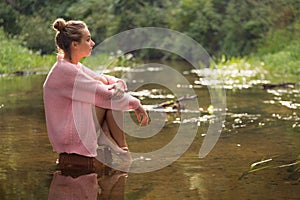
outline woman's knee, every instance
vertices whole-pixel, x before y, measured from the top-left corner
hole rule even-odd
[[[95,107],[95,111],[97,118],[98,122],[101,124],[102,124],[105,118],[107,110],[103,108],[97,107]]]

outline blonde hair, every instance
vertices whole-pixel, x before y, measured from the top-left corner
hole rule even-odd
[[[55,42],[57,47],[58,52],[61,53],[63,52],[67,58],[68,57],[71,61],[71,51],[70,46],[73,41],[80,42],[82,38],[83,34],[82,35],[83,29],[87,28],[87,25],[82,21],[78,21],[74,20],[66,21],[61,18],[59,18],[54,21],[53,25],[53,29],[56,30]]]

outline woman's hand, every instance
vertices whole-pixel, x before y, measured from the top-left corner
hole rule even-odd
[[[138,121],[142,127],[143,126],[148,125],[149,121],[149,118],[147,113],[143,107],[141,106],[138,107],[138,108],[134,110],[135,113]]]
[[[121,82],[117,82],[115,83],[111,85],[110,84],[109,90],[115,89],[113,90],[115,90],[113,94],[113,97],[122,98],[124,95],[125,91],[123,87],[123,84]]]
[[[100,77],[96,77],[95,79],[101,82],[106,85],[108,85],[108,83],[107,79],[103,76],[98,76]]]

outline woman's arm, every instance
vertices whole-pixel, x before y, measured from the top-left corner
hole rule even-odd
[[[96,80],[100,81],[101,82],[106,85],[112,85],[117,83],[121,83],[124,90],[125,91],[127,90],[127,86],[124,80],[117,78],[116,77],[104,74],[99,75],[92,70],[87,67],[86,67],[83,65],[82,64],[83,71]]]
[[[105,85],[109,85],[109,84],[106,78],[101,75],[97,77],[95,77],[95,80],[97,80],[104,84]]]
[[[116,90],[113,90],[112,85],[107,85],[101,84],[83,71],[75,67],[71,64],[61,61],[59,61],[50,73],[45,85],[44,85],[48,95],[60,96],[77,101],[90,104],[107,109],[124,110],[137,109],[140,105],[140,101],[136,98],[126,93],[124,95],[120,95],[118,98],[114,98]]]

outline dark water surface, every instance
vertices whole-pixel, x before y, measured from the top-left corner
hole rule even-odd
[[[122,197],[117,199],[162,199],[166,200],[183,199],[300,199],[299,163],[295,165],[285,166],[300,160],[300,87],[278,88],[268,91],[260,89],[260,81],[253,85],[247,81],[237,82],[231,81],[227,86],[227,106],[226,121],[220,138],[212,151],[203,159],[198,158],[198,153],[210,121],[209,114],[198,114],[192,113],[186,117],[185,121],[180,120],[180,116],[172,112],[166,115],[165,124],[159,134],[145,139],[138,139],[132,136],[128,136],[129,148],[134,152],[148,152],[162,147],[172,140],[179,126],[183,126],[187,130],[196,130],[197,134],[192,145],[179,159],[167,167],[151,172],[137,174],[129,173],[125,181],[121,182],[119,187],[124,189]],[[47,136],[42,99],[42,85],[45,79],[45,75],[33,75],[20,77],[0,77],[0,199],[48,199],[51,183],[55,176],[55,162],[57,158],[57,154],[53,152]],[[135,94],[147,105],[157,104],[172,99],[168,91],[156,85],[149,85]],[[207,88],[199,83],[201,75],[192,72],[187,68],[182,67],[182,71],[191,82],[189,87],[193,87],[200,98],[199,105],[204,111],[209,107],[210,103]],[[246,174],[252,163],[264,161],[253,166],[253,169],[267,168]],[[70,188],[66,189],[68,194],[78,192],[78,187],[73,187],[74,191]],[[151,69],[153,76],[160,71]],[[114,178],[106,181],[114,182]],[[183,84],[177,87],[185,87]],[[155,119],[151,119],[154,124]],[[100,188],[97,193],[101,193]],[[89,191],[84,191],[89,195]]]

